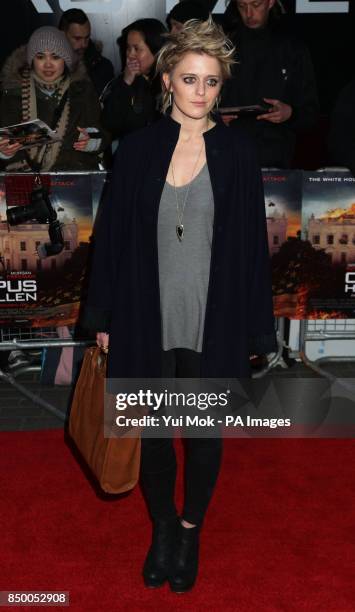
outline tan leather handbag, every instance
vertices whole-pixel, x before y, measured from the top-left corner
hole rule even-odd
[[[127,431],[120,437],[104,437],[104,400],[106,361],[106,355],[97,347],[91,347],[86,350],[79,378],[76,385],[69,420],[69,433],[84,458],[99,482],[103,490],[108,493],[122,493],[128,491],[134,487],[139,478],[141,437],[127,437]]]

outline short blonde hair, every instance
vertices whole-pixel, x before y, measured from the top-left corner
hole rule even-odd
[[[231,77],[231,68],[235,61],[234,59],[235,49],[232,43],[225,35],[221,27],[213,22],[212,17],[205,21],[201,21],[196,19],[192,19],[186,22],[181,30],[177,33],[165,35],[168,41],[162,48],[158,54],[156,64],[156,73],[161,75],[165,73],[170,74],[176,66],[183,58],[189,52],[208,55],[217,59],[221,67],[222,77],[223,81]],[[169,92],[162,80],[162,111],[164,114],[169,106]]]

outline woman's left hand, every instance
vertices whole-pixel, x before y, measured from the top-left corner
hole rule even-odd
[[[84,151],[85,150],[87,145],[90,138],[89,134],[85,128],[77,127],[80,133],[79,136],[78,140],[74,142],[73,147],[76,150],[80,151]]]

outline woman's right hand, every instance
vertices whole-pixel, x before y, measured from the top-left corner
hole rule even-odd
[[[98,347],[99,347],[106,353],[108,352],[109,344],[109,334],[108,334],[104,332],[98,332],[96,335],[96,342]]]
[[[137,59],[131,58],[132,59],[127,58],[127,60],[125,68],[123,74],[123,78],[126,84],[128,85],[132,85],[136,77],[136,76],[140,74],[140,65]]]
[[[7,157],[13,157],[22,146],[20,143],[9,144],[9,139],[4,138],[0,138],[0,152],[3,154]]]
[[[224,123],[228,126],[231,121],[239,118],[237,114],[232,114],[228,115],[226,114],[222,114],[221,117]]]

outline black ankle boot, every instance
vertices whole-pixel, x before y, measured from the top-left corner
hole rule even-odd
[[[174,517],[167,519],[160,519],[153,522],[153,532],[152,543],[148,552],[143,568],[143,576],[146,587],[160,587],[167,579],[171,566],[172,556],[176,539],[176,531],[178,524],[178,517]]]
[[[176,593],[184,593],[193,587],[197,576],[198,568],[199,544],[199,527],[187,528],[183,527],[180,522],[178,529],[171,572],[169,576],[169,582],[171,590]]]

